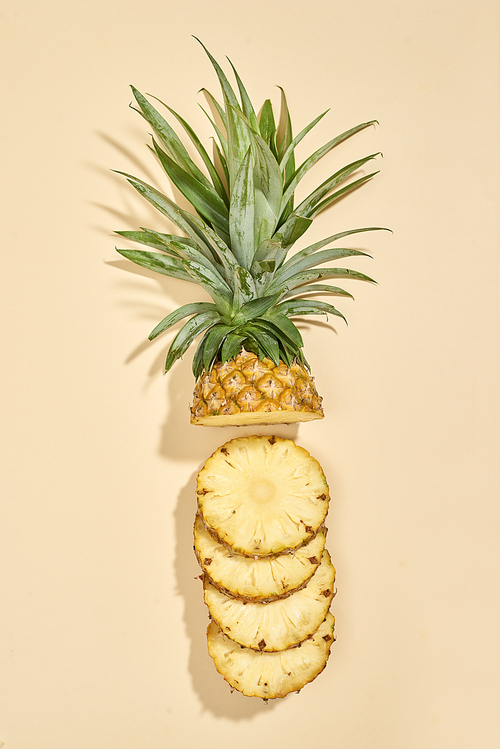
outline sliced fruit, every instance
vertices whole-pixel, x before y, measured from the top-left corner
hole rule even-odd
[[[274,557],[253,558],[232,553],[229,549],[215,539],[206,529],[200,516],[197,515],[194,528],[194,546],[199,563],[210,582],[221,591],[242,599],[250,601],[266,602],[293,593],[307,583],[319,566],[325,543],[325,531],[320,529],[310,542],[293,552],[287,552]]]
[[[204,583],[204,599],[211,617],[226,635],[239,644],[251,649],[269,652],[284,650],[305,640],[316,631],[325,617],[334,594],[335,571],[327,551],[325,550],[319,567],[306,586],[289,596],[266,603],[253,603],[229,596],[220,591],[205,578]]]
[[[282,698],[291,692],[299,690],[321,673],[326,665],[334,638],[334,617],[329,612],[312,637],[298,646],[283,651],[270,653],[243,648],[225,635],[214,621],[210,622],[207,632],[208,649],[218,671],[233,688],[250,697],[254,696],[266,699]]]
[[[325,520],[329,502],[329,489],[320,464],[305,449],[296,445],[293,441],[272,436],[251,436],[232,440],[221,447],[209,458],[198,475],[197,490],[199,511],[205,525],[224,544],[236,553],[251,556],[268,556],[295,549],[311,540]]]

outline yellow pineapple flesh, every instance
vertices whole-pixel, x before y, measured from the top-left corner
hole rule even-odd
[[[211,617],[226,635],[239,644],[251,649],[269,652],[284,650],[297,644],[308,638],[317,630],[327,613],[334,595],[335,570],[328,553],[325,549],[320,565],[306,586],[288,596],[267,603],[249,602],[224,594],[209,582],[207,578],[204,579],[204,598]]]
[[[334,638],[334,617],[329,612],[312,637],[299,646],[272,653],[257,651],[240,646],[224,634],[215,622],[210,623],[207,632],[208,651],[214,662],[217,669],[231,687],[250,697],[254,696],[264,699],[282,698],[291,692],[298,691],[322,672],[326,665]]]
[[[197,515],[194,528],[194,545],[197,558],[202,569],[210,582],[221,591],[247,601],[267,602],[291,594],[306,584],[319,566],[325,543],[325,530],[320,530],[311,541],[292,553],[286,553],[271,557],[255,558],[236,554],[212,537],[205,527],[199,514]]]
[[[234,552],[242,555],[264,557],[296,549],[311,540],[323,524],[328,510],[329,498],[328,484],[320,465],[307,451],[290,440],[275,437],[254,436],[233,439],[218,449],[206,462],[197,479],[198,510],[207,529]]]

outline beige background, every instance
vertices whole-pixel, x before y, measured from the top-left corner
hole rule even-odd
[[[498,282],[497,17],[495,0],[280,2],[273,0],[193,2],[62,1],[4,0],[1,14],[2,54],[2,347],[0,585],[0,739],[7,749],[158,749],[168,747],[334,747],[340,749],[497,749],[500,738],[497,724],[499,656],[498,635],[499,515]],[[202,85],[219,92],[211,67],[191,34],[200,35],[219,60],[231,56],[257,105],[286,88],[297,131],[328,106],[332,111],[304,142],[304,156],[342,130],[373,117],[381,123],[340,147],[311,172],[311,185],[349,161],[381,149],[381,175],[319,218],[310,241],[343,229],[376,224],[392,227],[394,234],[366,235],[357,243],[375,256],[350,264],[376,277],[380,286],[356,285],[356,302],[341,305],[351,325],[303,325],[307,353],[328,413],[324,421],[276,431],[309,449],[322,463],[332,488],[328,546],[338,571],[337,638],[327,670],[299,695],[266,705],[230,692],[205,652],[206,613],[191,542],[195,474],[217,445],[244,432],[190,427],[187,412],[192,386],[189,356],[164,379],[161,370],[169,338],[147,343],[148,331],[175,305],[197,298],[196,288],[135,270],[117,257],[112,230],[162,224],[111,167],[160,183],[160,171],[146,149],[148,128],[129,107],[131,83],[168,101],[208,140],[211,128],[197,104]]]

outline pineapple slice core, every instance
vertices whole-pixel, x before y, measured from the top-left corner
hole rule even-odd
[[[249,487],[249,496],[255,501],[267,502],[273,499],[276,494],[276,485],[266,477],[258,477],[252,481]]]

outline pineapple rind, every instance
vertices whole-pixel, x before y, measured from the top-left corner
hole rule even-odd
[[[208,649],[218,671],[231,686],[246,696],[267,699],[283,698],[290,693],[301,689],[319,675],[326,666],[331,646],[334,641],[334,618],[331,613],[327,613],[326,617],[312,637],[297,647],[274,653],[259,652],[242,647],[227,637],[213,620],[209,626],[207,632]]]
[[[285,553],[278,556],[261,558],[256,559],[233,553],[222,544],[214,539],[204,526],[201,516],[197,515],[194,528],[195,550],[199,564],[211,583],[224,593],[249,601],[267,602],[291,594],[307,584],[319,565],[325,544],[325,530],[320,530],[311,541],[293,553]]]
[[[256,424],[292,423],[323,418],[322,399],[318,394],[314,382],[305,365],[295,361],[290,368],[281,360],[277,366],[270,358],[260,359],[254,354],[243,349],[235,358],[224,362],[216,362],[208,373],[204,371],[196,383],[191,411],[191,424],[207,426],[234,426]]]
[[[198,475],[197,490],[199,511],[208,530],[236,553],[248,556],[267,556],[298,548],[311,539],[323,524],[328,510],[329,498],[328,484],[320,465],[305,449],[296,445],[293,441],[280,438],[256,435],[245,438],[237,438],[220,447],[207,461]]]
[[[251,649],[269,652],[287,649],[309,638],[318,628],[325,617],[334,595],[335,570],[328,553],[325,549],[320,565],[306,586],[289,596],[268,603],[248,602],[223,594],[204,577],[204,599],[211,617],[226,635],[239,644]]]

